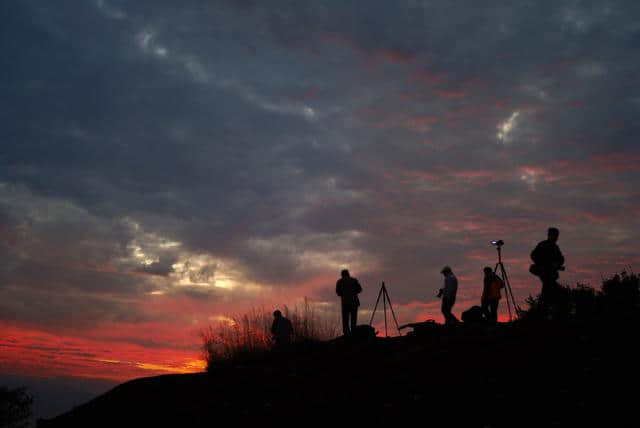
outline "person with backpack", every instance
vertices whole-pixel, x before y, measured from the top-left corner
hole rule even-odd
[[[489,322],[496,323],[498,318],[498,308],[501,297],[500,290],[505,287],[503,280],[495,274],[491,267],[486,266],[484,269],[483,290],[481,298],[481,306],[484,317]]]
[[[565,259],[557,244],[559,236],[559,230],[554,227],[548,228],[548,236],[547,240],[541,241],[531,253],[531,258],[534,264],[530,266],[530,273],[539,277],[542,283],[542,288],[539,300],[539,306],[542,314],[546,317],[546,312],[555,305],[560,291],[560,286],[557,282],[559,275],[559,271],[563,271]]]
[[[357,324],[357,312],[360,304],[358,294],[362,292],[362,287],[356,278],[350,276],[349,271],[345,269],[341,271],[341,277],[336,284],[336,293],[341,299],[343,330],[343,334],[347,336],[354,332]]]
[[[291,339],[293,332],[293,328],[292,324],[289,319],[283,316],[280,310],[275,310],[273,313],[274,319],[271,328],[271,333],[272,333],[274,342],[276,347],[280,347],[291,343]]]

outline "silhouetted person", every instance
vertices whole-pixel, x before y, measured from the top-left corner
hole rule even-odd
[[[280,346],[285,345],[291,343],[291,337],[293,333],[293,328],[292,324],[289,319],[288,319],[282,315],[281,311],[277,310],[273,312],[274,319],[271,327],[271,331],[276,346]]]
[[[542,283],[542,289],[540,294],[539,305],[543,315],[555,304],[558,297],[560,287],[557,281],[559,277],[559,271],[564,269],[564,264],[565,260],[557,244],[559,236],[559,229],[552,227],[548,229],[548,236],[547,240],[541,241],[531,253],[531,258],[534,263],[530,268],[530,272],[539,277]]]
[[[358,294],[362,291],[362,287],[356,278],[351,277],[348,270],[345,269],[341,271],[341,277],[336,284],[336,294],[341,297],[342,316],[343,326],[343,333],[345,336],[354,331],[357,324],[357,313],[360,302],[359,301]]]
[[[498,314],[498,308],[501,297],[500,289],[504,287],[504,281],[494,273],[491,267],[485,267],[484,269],[483,290],[481,300],[481,305],[483,314],[486,320],[493,323],[497,322]]]
[[[439,290],[438,297],[442,298],[441,310],[444,317],[444,321],[446,325],[459,323],[457,319],[451,312],[455,303],[458,285],[457,279],[449,266],[445,266],[441,271],[444,276],[444,286]]]

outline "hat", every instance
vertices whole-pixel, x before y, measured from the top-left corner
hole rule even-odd
[[[447,265],[443,267],[440,273],[443,273],[450,272],[453,270]]]

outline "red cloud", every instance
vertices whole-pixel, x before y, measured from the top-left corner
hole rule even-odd
[[[220,300],[199,299],[183,295],[157,295],[149,296],[138,303],[138,311],[148,318],[159,320],[151,322],[105,322],[84,328],[80,331],[70,328],[42,325],[30,325],[7,321],[0,321],[0,372],[46,377],[67,376],[107,379],[121,381],[137,377],[168,373],[181,373],[202,371],[205,366],[200,353],[201,340],[198,333],[208,325],[217,323],[220,316],[234,316],[246,313],[257,300],[264,302],[258,311],[264,308],[268,311],[287,303],[292,307],[305,296],[319,295],[334,286],[338,271],[314,277],[297,287],[283,288],[260,295],[253,295],[239,302],[231,303]]]
[[[121,381],[131,378],[166,373],[181,373],[201,371],[205,366],[195,345],[193,349],[179,349],[169,346],[159,346],[149,347],[120,340],[101,340],[91,337],[46,331],[32,327],[16,325],[2,322],[0,326],[3,332],[0,338],[0,346],[3,350],[0,356],[0,370],[11,373],[17,373],[40,377],[65,376],[107,379]],[[116,332],[126,334],[126,327],[113,323],[109,328]],[[161,331],[167,325],[155,325],[155,331]]]

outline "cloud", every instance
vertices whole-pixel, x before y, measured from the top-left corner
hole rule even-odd
[[[510,142],[510,135],[512,131],[516,125],[518,117],[519,117],[520,113],[519,111],[514,111],[509,118],[502,123],[498,125],[498,130],[497,137],[500,142],[505,143]]]
[[[99,10],[105,14],[105,16],[115,20],[122,20],[127,18],[126,13],[122,10],[116,7],[114,7],[111,3],[106,0],[96,0],[95,2]]]
[[[183,329],[259,303],[272,304],[307,294],[328,303],[335,299],[332,288],[340,269],[347,266],[365,285],[363,310],[372,303],[381,280],[386,281],[399,308],[417,301],[419,309],[406,307],[406,317],[438,317],[433,290],[440,286],[439,268],[450,263],[461,277],[461,303],[476,298],[483,266],[496,261],[490,239],[505,239],[505,257],[520,301],[540,287],[527,271],[529,253],[549,225],[558,225],[569,269],[562,277],[568,281],[596,281],[600,274],[637,261],[637,122],[638,95],[635,90],[639,6],[630,1],[597,4],[562,1],[532,7],[519,3],[489,2],[482,7],[452,2],[273,2],[126,2],[108,0],[61,6],[33,0],[8,5],[12,19],[0,30],[13,41],[0,60],[0,118],[2,142],[0,146],[0,314],[4,320],[78,330],[103,323],[174,322]]]

